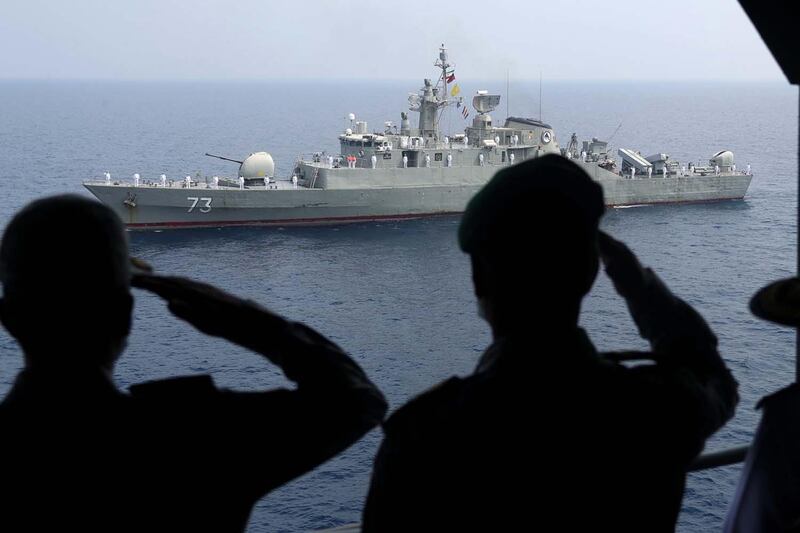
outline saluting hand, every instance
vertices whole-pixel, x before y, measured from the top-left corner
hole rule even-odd
[[[256,340],[256,335],[265,333],[264,328],[274,321],[276,326],[285,323],[282,319],[251,301],[237,297],[208,284],[181,277],[137,274],[132,277],[132,286],[155,293],[167,302],[169,310],[176,316],[191,324],[203,333],[224,338],[248,347]]]
[[[598,231],[598,244],[599,254],[607,274],[614,284],[615,288],[620,295],[627,299],[634,297],[643,291],[646,283],[647,271],[641,264],[633,252],[622,242],[615,239],[603,231]]]

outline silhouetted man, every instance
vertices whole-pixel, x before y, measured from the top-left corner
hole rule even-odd
[[[364,516],[363,531],[672,531],[678,515],[687,466],[703,447],[704,440],[732,416],[737,399],[736,384],[717,352],[715,337],[697,312],[669,292],[650,269],[643,269],[627,247],[597,230],[603,207],[602,189],[577,166],[563,157],[549,155],[503,169],[470,201],[459,229],[460,247],[470,255],[475,290],[481,313],[491,326],[494,342],[482,356],[472,376],[449,379],[400,408],[384,425],[385,439],[378,454]],[[578,322],[581,302],[595,280],[600,258],[644,337],[652,343],[652,353],[626,353],[626,358],[650,359],[651,363],[628,369],[608,354],[598,354]],[[609,334],[622,325],[609,324]]]
[[[800,383],[796,382],[762,398],[755,407],[763,413],[748,451],[734,497],[729,507],[723,533],[800,533]],[[795,276],[770,283],[759,290],[750,301],[750,309],[755,316],[780,325],[800,328],[800,278]]]
[[[65,196],[36,201],[21,211],[9,224],[0,247],[0,276],[4,291],[0,312],[3,324],[21,344],[26,365],[0,407],[0,530],[74,531],[103,530],[235,531],[244,529],[253,504],[271,490],[304,473],[337,454],[380,422],[387,407],[381,394],[347,355],[312,329],[285,320],[250,302],[186,279],[136,275],[133,283],[164,297],[173,313],[209,335],[221,336],[258,353],[280,367],[297,388],[243,393],[217,389],[208,375],[137,384],[127,393],[116,389],[111,376],[129,333],[132,307],[130,260],[121,222],[107,207],[78,197]]]

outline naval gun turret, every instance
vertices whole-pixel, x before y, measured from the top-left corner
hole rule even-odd
[[[734,169],[735,163],[733,151],[723,150],[714,154],[709,160],[709,167],[714,168],[719,167],[720,172],[730,172]]]
[[[240,164],[238,176],[244,178],[244,185],[264,185],[266,179],[273,179],[275,175],[275,164],[271,154],[263,151],[250,154],[246,159],[242,161],[208,153],[204,155],[211,157]]]

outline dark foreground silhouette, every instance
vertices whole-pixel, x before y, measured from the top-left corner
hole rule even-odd
[[[365,532],[430,530],[435,531],[672,531],[679,511],[687,466],[702,449],[705,439],[733,415],[738,387],[716,350],[716,339],[701,317],[687,304],[671,294],[651,270],[643,268],[627,246],[597,230],[603,207],[602,191],[578,166],[558,156],[545,156],[503,170],[470,202],[459,230],[460,246],[471,258],[475,291],[482,312],[492,328],[494,341],[481,358],[472,376],[449,379],[400,408],[384,425],[385,438],[377,457],[362,524]],[[598,354],[578,322],[581,301],[596,277],[600,258],[640,331],[653,347],[649,353]],[[651,361],[629,369],[615,359],[646,359]],[[623,325],[611,322],[606,330],[611,337]]]
[[[173,313],[207,334],[223,337],[258,353],[279,367],[298,388],[246,393],[217,389],[208,375],[137,384],[127,393],[116,389],[111,377],[115,362],[123,350],[130,326],[133,299],[130,293],[131,271],[122,224],[105,206],[76,197],[57,197],[35,202],[20,212],[8,226],[0,250],[0,276],[4,291],[0,312],[3,324],[22,346],[26,365],[0,407],[0,530],[74,531],[105,530],[235,531],[244,529],[253,504],[271,490],[304,473],[338,453],[380,422],[387,407],[381,394],[347,355],[312,329],[279,317],[254,304],[193,281],[140,274],[133,277],[133,284],[164,297]]]
[[[743,467],[734,498],[730,506],[723,533],[800,533],[800,385],[796,382],[761,399],[756,407],[763,412]],[[800,327],[800,278],[794,277],[771,283],[759,290],[750,301],[750,309],[758,317],[785,326]]]

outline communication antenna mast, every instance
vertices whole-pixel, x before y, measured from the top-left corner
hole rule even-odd
[[[623,124],[621,121],[620,123],[611,135],[607,140],[606,142],[610,142],[621,128]]]
[[[510,102],[509,81],[510,76],[509,71],[509,69],[507,69],[507,81],[506,96],[507,118],[510,116],[509,111]]]
[[[541,121],[543,120],[542,115],[542,72],[540,69],[539,92],[539,120]]]
[[[454,64],[450,63],[447,52],[447,49],[442,42],[440,49],[439,58],[435,61],[434,66],[441,68],[441,74],[436,84],[437,89],[441,83],[442,91],[439,102],[438,117],[435,124],[439,124],[444,115],[446,109],[454,102],[461,104],[463,101],[463,97],[457,95],[451,96],[448,87],[448,69],[453,68]],[[448,113],[448,124],[450,118]]]

